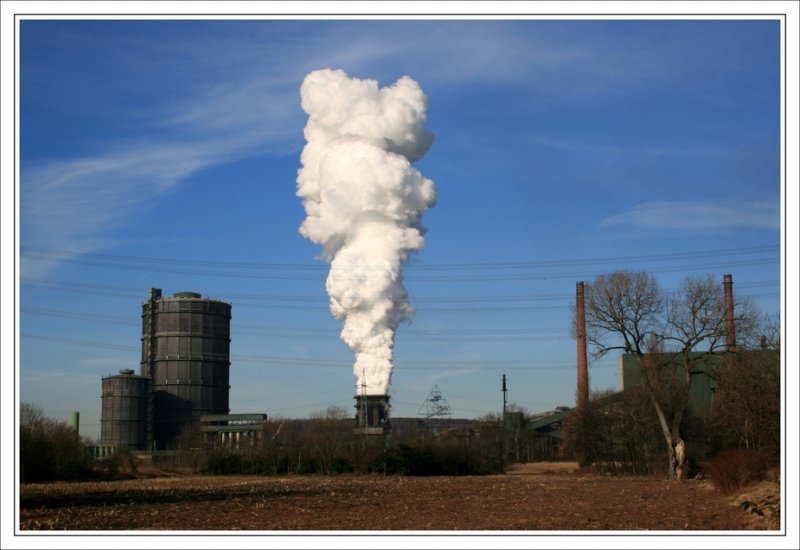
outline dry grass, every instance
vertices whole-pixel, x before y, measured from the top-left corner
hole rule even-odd
[[[758,529],[776,530],[780,529],[781,517],[781,491],[779,483],[772,481],[762,481],[748,485],[743,488],[734,496],[729,499],[729,503],[733,506],[738,506],[748,517],[747,522]]]
[[[534,462],[532,463],[514,465],[507,473],[509,475],[544,475],[567,474],[578,472],[581,468],[577,462]]]

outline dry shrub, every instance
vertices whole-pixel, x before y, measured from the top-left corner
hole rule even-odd
[[[767,457],[765,453],[756,449],[730,449],[721,452],[709,460],[705,468],[706,474],[716,488],[724,494],[730,494],[751,483],[765,479],[767,474]]]
[[[765,528],[771,530],[777,530],[781,528],[781,489],[779,481],[767,479],[767,480],[752,484],[742,491],[731,497],[731,504],[738,506],[749,515],[748,521],[757,528]]]

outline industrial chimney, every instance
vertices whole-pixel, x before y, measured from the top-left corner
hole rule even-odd
[[[725,274],[723,282],[725,306],[726,332],[726,347],[729,352],[735,351],[736,346],[735,337],[734,309],[733,296],[733,289],[732,274]]]
[[[587,402],[589,396],[587,350],[585,334],[585,315],[584,286],[584,282],[577,282],[576,287],[576,328],[577,350],[577,406],[581,410]]]
[[[356,420],[355,435],[372,436],[381,436],[388,435],[389,431],[389,410],[390,408],[388,395],[361,395],[356,396]]]

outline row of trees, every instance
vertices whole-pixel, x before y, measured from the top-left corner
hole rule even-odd
[[[639,384],[636,390],[614,399],[609,395],[598,395],[570,420],[569,439],[573,450],[587,463],[602,455],[627,460],[653,455],[653,426],[659,431],[669,479],[681,479],[687,476],[690,454],[702,454],[702,448],[687,449],[687,440],[707,446],[712,433],[715,440],[710,446],[757,447],[768,451],[775,458],[780,447],[780,381],[779,354],[753,354],[748,351],[758,349],[779,350],[780,342],[777,326],[764,320],[750,299],[737,298],[733,304],[736,347],[731,349],[723,286],[709,277],[686,277],[677,291],[663,292],[655,278],[645,273],[620,271],[599,276],[585,288],[586,340],[594,359],[615,351],[634,357],[639,369]],[[712,376],[716,383],[715,402],[708,425],[689,415],[690,386],[696,376]],[[634,464],[635,471],[643,466]]]
[[[393,431],[391,438],[355,436],[353,419],[342,407],[330,406],[326,410],[314,412],[306,419],[290,419],[272,418],[266,422],[262,439],[237,447],[211,446],[204,441],[200,426],[187,426],[177,439],[172,452],[153,456],[154,465],[164,470],[188,473],[277,475],[298,474],[379,473],[391,475],[476,475],[502,472],[505,465],[503,453],[503,425],[498,416],[487,416],[484,420],[471,423],[469,428],[439,429],[412,421]],[[20,429],[20,470],[22,483],[126,476],[137,473],[136,461],[125,451],[95,461],[86,450],[92,443],[81,438],[67,423],[43,416],[43,410],[34,404],[22,403]]]
[[[175,454],[159,460],[162,465],[189,468],[193,471],[217,474],[251,474],[262,475],[364,473],[375,473],[407,475],[459,475],[497,473],[503,470],[502,424],[494,417],[476,423],[469,429],[455,429],[437,433],[424,424],[397,426],[390,438],[354,435],[354,422],[345,409],[331,405],[326,410],[314,412],[306,419],[291,419],[271,418],[264,427],[264,437],[259,444],[234,449],[205,447],[198,427],[188,427],[178,440]]]
[[[40,407],[29,403],[20,403],[20,477],[22,482],[27,482],[77,479],[87,474],[89,464],[84,453],[84,443],[74,429],[65,422],[46,417]]]

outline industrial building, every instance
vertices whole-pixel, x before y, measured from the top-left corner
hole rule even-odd
[[[161,289],[151,288],[148,299],[142,305],[142,326],[140,375],[135,375],[132,369],[102,379],[101,447],[133,451],[170,449],[185,428],[200,423],[201,417],[211,415],[221,416],[229,413],[230,332],[231,304],[205,297],[193,292],[177,292],[171,297],[163,297]]]
[[[130,369],[102,378],[101,440],[96,452],[100,457],[122,450],[130,452],[158,451],[174,449],[183,430],[198,426],[206,446],[242,447],[263,443],[266,414],[229,414],[231,304],[203,297],[196,292],[177,292],[171,297],[163,297],[161,289],[150,288],[148,299],[142,303],[141,361],[139,375]],[[356,434],[370,437],[387,435],[389,431],[389,395],[356,395]]]
[[[741,357],[777,369],[781,363],[777,350],[739,350],[736,345],[733,305],[733,275],[725,274],[723,278],[723,289],[725,312],[725,350],[721,353],[692,353],[693,373],[689,387],[687,406],[692,415],[702,419],[708,419],[712,409],[717,382],[716,376],[720,369],[724,370],[726,357],[735,352]],[[562,425],[570,409],[560,407],[532,418],[523,425],[535,459],[556,457],[563,443]],[[577,409],[585,406],[589,399],[589,381],[587,359],[585,313],[585,291],[583,282],[577,282],[576,287],[576,311],[575,321],[577,348]],[[640,358],[630,354],[623,354],[619,359],[618,392],[601,400],[611,406],[621,400],[624,393],[641,384],[641,366]],[[683,374],[679,358],[674,354],[647,354],[651,358],[656,355],[662,355],[656,362],[667,366],[672,362],[676,378]]]
[[[200,417],[201,430],[204,444],[208,447],[219,447],[234,448],[253,447],[261,445],[265,442],[265,430],[267,415],[262,413],[256,414],[236,414],[214,415],[204,415]]]
[[[356,398],[356,425],[354,431],[355,435],[372,436],[385,436],[390,432],[389,413],[390,408],[388,395],[358,395]]]
[[[145,449],[147,443],[147,422],[148,400],[151,385],[148,377],[136,375],[132,369],[120,370],[119,374],[102,378],[101,444],[122,449],[135,450]]]
[[[163,298],[159,289],[152,289],[150,299],[142,305],[142,346],[141,375],[150,377],[154,396],[152,427],[152,440],[157,448],[168,448],[184,427],[198,423],[201,415],[219,415],[229,413],[230,330],[231,304],[202,297],[194,292],[178,292],[171,298]]]

